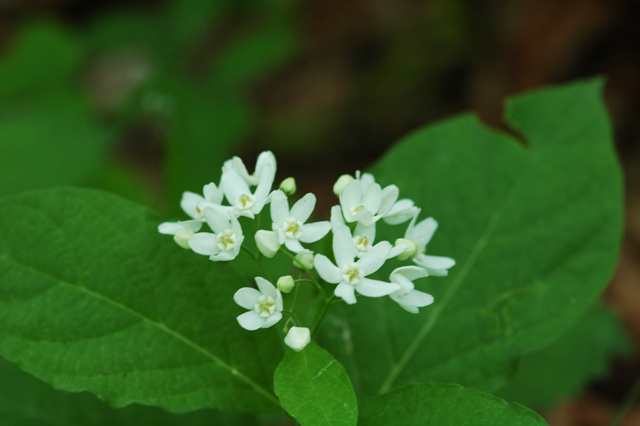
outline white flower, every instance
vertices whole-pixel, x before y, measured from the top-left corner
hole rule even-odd
[[[237,156],[225,162],[223,166],[223,174],[231,170],[232,170],[243,180],[249,185],[256,186],[263,179],[273,181],[276,171],[276,161],[275,157],[271,151],[264,151],[259,155],[257,159],[255,171],[253,174],[249,174],[242,160]]]
[[[271,196],[271,215],[273,222],[272,228],[280,243],[285,245],[291,251],[297,253],[309,253],[300,243],[309,243],[317,241],[324,237],[330,231],[331,225],[328,221],[324,221],[312,223],[305,223],[310,216],[315,206],[316,200],[315,195],[309,193],[296,202],[290,210],[288,204],[286,195],[280,190],[275,190]]]
[[[253,219],[262,209],[267,202],[267,198],[271,189],[273,182],[273,175],[263,173],[257,185],[256,189],[252,192],[249,187],[249,184],[238,175],[233,168],[223,172],[221,180],[221,187],[230,205],[235,216],[246,216]]]
[[[399,194],[398,188],[394,185],[387,186],[383,190],[380,185],[374,182],[372,176],[368,174],[364,174],[361,178],[357,178],[348,182],[339,196],[340,202],[344,216],[347,222],[358,222],[364,225],[370,225],[384,216],[391,208],[397,199]],[[359,173],[355,176],[359,177]]]
[[[257,329],[270,327],[277,323],[282,317],[283,303],[280,291],[268,281],[261,277],[254,277],[259,290],[249,287],[245,287],[238,290],[234,295],[234,300],[238,305],[250,311],[240,314],[237,318],[238,323],[244,328],[252,331]]]
[[[309,343],[311,339],[310,332],[309,328],[305,327],[292,327],[287,334],[284,340],[285,344],[295,351],[298,352],[302,350]]]
[[[436,230],[438,225],[436,221],[430,217],[416,224],[417,215],[415,216],[410,223],[405,233],[404,239],[414,243],[415,247],[407,243],[406,248],[410,253],[415,253],[412,257],[413,262],[421,266],[432,276],[444,276],[448,275],[448,269],[455,265],[455,260],[448,257],[426,255],[426,247]],[[403,241],[399,240],[400,246]]]
[[[198,194],[189,191],[185,191],[182,196],[180,204],[183,211],[192,218],[192,220],[173,222],[164,222],[158,226],[158,231],[163,234],[174,235],[174,239],[181,247],[188,248],[188,241],[193,234],[201,229],[202,224],[205,220],[202,212],[206,206],[221,205],[223,194],[214,183],[209,183],[203,187],[203,191],[204,197]]]
[[[413,201],[409,199],[401,199],[394,203],[390,209],[383,215],[383,220],[387,223],[393,225],[399,224],[407,221],[418,215],[420,209],[414,205]]]
[[[238,254],[244,238],[239,222],[234,216],[227,211],[214,206],[205,208],[204,213],[205,218],[213,233],[203,232],[194,234],[190,239],[188,243],[192,250],[198,254],[207,255],[214,261],[228,261],[234,259]]]
[[[314,263],[319,275],[327,282],[337,284],[335,295],[342,298],[348,304],[356,303],[355,291],[365,296],[372,297],[379,297],[387,295],[399,289],[400,285],[366,278],[366,276],[376,272],[385,262],[391,249],[390,243],[384,241],[375,245],[356,262],[356,252],[350,231],[345,225],[333,229],[333,250],[337,266],[332,263],[325,255],[317,254],[314,259]]]
[[[400,289],[390,294],[389,297],[400,305],[404,309],[411,313],[419,313],[418,308],[427,306],[433,303],[433,296],[415,289],[412,281],[429,275],[425,269],[417,266],[406,266],[395,269],[390,276],[390,282],[401,285]]]
[[[353,233],[353,243],[356,250],[356,257],[360,258],[373,247],[376,233],[376,224],[364,225],[358,222]],[[341,207],[337,205],[332,207],[331,212],[331,225],[334,229],[345,225],[342,213]],[[406,250],[404,246],[400,247],[393,247],[389,253],[388,258],[394,257]]]

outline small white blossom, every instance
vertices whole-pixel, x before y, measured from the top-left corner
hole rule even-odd
[[[418,308],[427,306],[433,303],[433,296],[423,292],[414,289],[413,281],[419,278],[425,277],[429,275],[425,269],[417,266],[406,266],[395,269],[390,276],[390,282],[401,285],[400,289],[390,294],[389,297],[400,305],[404,309],[411,313],[419,313]]]
[[[309,253],[300,243],[309,243],[317,241],[324,237],[330,231],[331,225],[328,221],[324,221],[312,223],[306,223],[312,212],[315,206],[316,200],[315,195],[308,193],[294,204],[290,211],[288,204],[286,195],[280,190],[275,190],[271,196],[271,215],[273,222],[272,228],[280,243],[285,245],[289,250],[295,253]]]
[[[347,223],[358,222],[367,225],[371,225],[385,215],[391,208],[397,199],[399,194],[398,188],[394,185],[387,186],[383,190],[380,185],[374,182],[370,174],[364,174],[361,178],[357,178],[348,182],[339,196],[340,202],[345,219]]]
[[[189,245],[193,251],[199,254],[210,256],[210,259],[214,261],[229,261],[237,257],[242,243],[244,239],[240,225],[237,219],[227,211],[216,207],[207,207],[204,211],[205,218],[213,233],[203,232],[194,234],[189,240]]]
[[[268,197],[274,181],[276,170],[276,163],[275,158],[271,152],[265,151],[259,155],[255,173],[251,175],[247,172],[246,168],[241,160],[237,157],[227,161],[223,167],[223,171],[220,185],[223,192],[230,205],[232,212],[237,216],[245,216],[253,219],[262,209],[268,201]],[[250,186],[256,186],[255,190],[251,191]]]
[[[336,261],[335,265],[324,255],[319,254],[315,255],[314,264],[319,275],[327,282],[337,284],[335,295],[342,298],[348,304],[356,303],[355,291],[365,296],[372,297],[379,297],[387,295],[399,289],[400,285],[371,279],[365,277],[375,272],[385,263],[391,248],[390,243],[384,241],[375,245],[356,262],[356,251],[350,231],[345,225],[333,229],[333,250]]]
[[[240,307],[250,310],[236,317],[238,322],[243,328],[251,331],[272,326],[278,322],[282,317],[283,304],[281,292],[268,281],[261,277],[254,277],[258,288],[245,287],[240,289],[234,294],[234,300]]]
[[[309,328],[305,327],[292,327],[287,334],[284,340],[285,344],[292,349],[297,352],[301,351],[310,342],[311,338],[310,332]]]
[[[188,248],[188,241],[193,234],[201,229],[202,224],[205,220],[203,213],[203,209],[208,206],[219,205],[222,201],[223,194],[214,183],[209,183],[203,187],[203,191],[204,197],[198,194],[189,191],[185,191],[182,196],[180,204],[182,209],[192,220],[173,222],[164,222],[158,226],[158,231],[163,234],[170,235],[174,235],[174,239],[182,248]]]
[[[415,247],[410,244],[405,245],[407,252],[415,253],[411,258],[413,262],[421,266],[432,276],[444,276],[448,275],[448,269],[455,265],[455,260],[449,257],[426,255],[426,247],[437,229],[438,224],[432,217],[428,218],[416,224],[417,215],[415,216],[410,223],[405,233],[404,239],[414,243]],[[402,241],[398,240],[399,245],[402,245]]]

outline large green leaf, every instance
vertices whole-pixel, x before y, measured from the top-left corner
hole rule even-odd
[[[273,329],[250,332],[241,329],[234,318],[244,310],[233,303],[233,294],[239,287],[249,285],[230,267],[184,251],[156,231],[158,220],[141,207],[101,192],[68,189],[37,192],[2,199],[0,203],[0,309],[0,354],[57,388],[72,391],[88,390],[118,408],[133,402],[160,406],[170,411],[182,412],[206,407],[250,411],[275,409],[280,406],[272,390],[272,374],[282,355],[282,344]]]
[[[518,404],[510,404],[492,395],[455,385],[435,383],[413,385],[376,397],[361,404],[360,425],[460,425],[523,426],[546,425],[545,421],[532,411]]]
[[[358,417],[358,408],[355,394],[344,368],[327,352],[312,342],[300,352],[288,351],[284,358],[275,371],[274,380],[275,390],[285,410],[303,425],[355,425]]]
[[[516,97],[507,102],[507,122],[526,138],[526,146],[504,133],[487,128],[471,115],[464,115],[421,130],[405,139],[372,170],[382,184],[397,184],[403,197],[410,197],[422,208],[421,219],[432,215],[441,225],[427,249],[430,254],[452,256],[457,262],[447,278],[430,278],[416,286],[433,294],[436,302],[412,317],[387,298],[361,301],[354,307],[338,310],[326,319],[331,326],[324,329],[325,344],[349,371],[354,387],[365,395],[385,392],[406,383],[432,381],[451,382],[487,390],[500,386],[512,372],[518,355],[548,344],[584,312],[605,286],[616,262],[621,234],[621,176],[613,150],[610,125],[601,100],[599,81],[587,81]],[[395,238],[405,232],[399,226],[392,235],[381,226],[380,238]]]
[[[516,375],[505,388],[501,389],[497,395],[508,400],[518,402],[537,409],[546,410],[561,398],[573,397],[582,390],[589,381],[604,376],[611,360],[615,356],[629,354],[631,347],[629,338],[625,333],[619,319],[601,304],[596,304],[590,308],[582,318],[557,340],[544,348],[526,355],[520,361]]]
[[[192,413],[172,414],[155,407],[147,407],[135,404],[121,409],[115,409],[108,406],[89,393],[73,393],[55,390],[45,383],[21,371],[13,364],[0,358],[0,412],[3,426],[136,426],[143,424],[162,426],[206,426],[214,424],[255,425],[257,420],[253,415],[237,413],[225,413],[208,410],[202,410]]]

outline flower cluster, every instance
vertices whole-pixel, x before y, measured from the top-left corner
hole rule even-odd
[[[248,330],[271,327],[287,315],[285,343],[294,350],[302,350],[312,337],[309,328],[300,326],[294,312],[295,294],[290,309],[284,309],[283,293],[295,292],[299,283],[309,282],[316,286],[327,307],[338,300],[351,304],[357,303],[357,295],[372,297],[388,296],[408,312],[418,313],[419,309],[433,303],[433,296],[415,289],[414,280],[430,276],[445,276],[455,263],[452,258],[426,254],[426,248],[438,226],[433,217],[418,221],[421,210],[409,199],[399,199],[399,189],[394,185],[383,187],[368,173],[340,176],[333,188],[340,202],[331,209],[330,221],[308,222],[316,205],[316,196],[309,193],[292,203],[288,198],[295,193],[296,186],[293,178],[284,179],[279,189],[273,189],[276,170],[276,159],[270,151],[259,154],[254,173],[250,174],[240,158],[234,157],[224,163],[219,186],[212,182],[204,186],[202,194],[184,192],[180,206],[190,219],[182,221],[162,223],[158,228],[160,233],[172,235],[177,244],[216,261],[232,261],[243,249],[257,261],[262,257],[271,258],[280,252],[288,253],[300,270],[300,278],[296,280],[290,275],[278,278],[276,287],[265,277],[255,277],[256,287],[243,287],[234,294],[235,303],[248,311],[236,317],[240,326]],[[243,244],[245,238],[240,220],[255,220],[268,204],[271,221],[270,227],[256,231],[254,237],[259,253],[252,253]],[[375,241],[377,226],[383,222],[392,227],[410,222],[393,244],[388,241]],[[327,255],[313,252],[309,245],[322,239],[332,232],[332,261]],[[410,261],[414,264],[397,266],[386,281],[372,278],[388,261]],[[211,232],[202,230],[205,223]]]

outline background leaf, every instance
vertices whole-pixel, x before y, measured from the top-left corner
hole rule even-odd
[[[537,409],[545,410],[550,408],[553,403],[563,398],[575,396],[592,380],[605,376],[612,357],[624,354],[628,355],[631,351],[631,343],[618,318],[602,304],[596,304],[589,309],[582,318],[557,340],[540,350],[527,354],[520,360],[516,374],[506,387],[499,390],[497,395],[508,400],[518,402]]]
[[[621,178],[612,147],[610,125],[600,98],[600,81],[588,81],[520,96],[507,102],[508,120],[527,140],[526,148],[509,136],[487,128],[468,114],[419,131],[399,143],[372,171],[384,185],[397,184],[403,197],[412,198],[422,209],[421,219],[432,215],[441,224],[427,250],[430,254],[452,256],[457,262],[447,278],[433,278],[417,283],[417,288],[433,294],[436,303],[411,317],[388,299],[364,300],[353,308],[336,310],[327,321],[332,325],[325,330],[326,345],[348,370],[355,388],[365,394],[382,393],[408,382],[446,381],[487,390],[498,388],[513,372],[515,361],[521,354],[546,345],[577,319],[601,292],[611,274],[617,258],[621,231]],[[380,238],[395,240],[404,229],[392,233],[381,229]]]
[[[68,189],[37,192],[3,199],[0,203],[0,282],[0,353],[26,370],[60,389],[72,391],[89,390],[117,408],[135,402],[162,407],[170,411],[181,412],[203,408],[249,411],[277,409],[279,404],[272,391],[272,374],[282,355],[282,342],[274,329],[248,332],[240,328],[234,318],[244,311],[232,302],[233,293],[241,286],[250,285],[227,264],[213,263],[203,257],[184,251],[156,231],[158,220],[141,207],[101,192]]]
[[[545,421],[532,411],[518,404],[510,404],[492,395],[455,385],[436,383],[411,385],[364,402],[361,407],[360,425],[388,425],[393,424],[416,425],[420,424],[429,425],[457,425],[468,424],[472,425],[513,426],[546,425]]]
[[[296,419],[302,425],[355,425],[358,418],[358,407],[357,400],[349,379],[344,369],[328,352],[312,342],[301,352],[287,351],[284,358],[275,371],[274,380],[275,391],[286,411]]]

